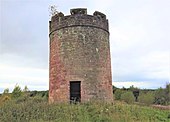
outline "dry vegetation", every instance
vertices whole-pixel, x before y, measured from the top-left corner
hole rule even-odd
[[[28,90],[21,91],[18,85],[10,95],[8,90],[0,96],[0,122],[162,122],[170,122],[170,115],[169,110],[160,109],[149,106],[151,105],[141,103],[139,102],[135,102],[133,95],[130,91],[126,91],[128,92],[117,90],[123,94],[115,98],[120,98],[120,100],[115,100],[114,104],[110,104],[99,102],[80,103],[74,104],[51,104],[49,105],[47,101],[48,95],[48,91],[40,91],[42,92],[33,91],[29,92]],[[149,99],[151,95],[148,95]],[[152,103],[150,101],[147,103]],[[153,97],[150,99],[153,100]]]

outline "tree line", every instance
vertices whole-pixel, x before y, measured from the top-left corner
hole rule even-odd
[[[170,83],[167,83],[165,88],[161,88],[161,87],[157,89],[140,89],[136,87],[133,86],[133,85],[128,88],[115,88],[117,87],[113,86],[113,92],[115,100],[120,100],[128,103],[132,103],[136,102],[142,104],[148,105],[152,104],[165,105],[170,105]]]

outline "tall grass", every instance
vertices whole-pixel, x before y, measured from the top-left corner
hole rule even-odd
[[[99,102],[93,102],[78,104],[69,104],[65,103],[61,104],[48,104],[46,99],[43,99],[39,97],[29,98],[23,98],[25,97],[15,100],[11,100],[0,106],[0,122],[54,122],[151,122],[160,122],[158,121],[168,122],[168,111],[164,110],[160,110],[148,107],[141,106],[137,105],[130,105],[123,103],[119,102],[115,102],[114,104],[103,103]]]

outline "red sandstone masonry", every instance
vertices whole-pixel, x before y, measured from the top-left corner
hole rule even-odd
[[[57,14],[52,17],[50,24],[50,73],[49,78],[50,76],[49,91],[49,103],[58,102],[69,102],[70,98],[70,81],[81,81],[81,101],[84,102],[92,100],[99,100],[109,102],[111,102],[113,97],[112,94],[111,66],[110,53],[109,41],[108,22],[105,15],[99,12],[95,12],[93,16],[91,15],[87,15],[86,9],[74,9],[71,11],[72,15],[65,16],[61,13]]]

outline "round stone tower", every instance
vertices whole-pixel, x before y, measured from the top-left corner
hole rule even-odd
[[[50,69],[49,67],[50,72],[49,77],[50,77],[49,90],[49,103],[58,102],[63,102],[78,101],[85,102],[93,100],[111,102],[113,97],[112,94],[112,88],[111,65],[109,38],[108,21],[103,13],[96,11],[91,15],[87,15],[87,9],[81,8],[77,9],[71,9],[70,11],[71,15],[64,16],[61,12],[52,17],[49,26],[50,30],[49,34],[50,40]]]

